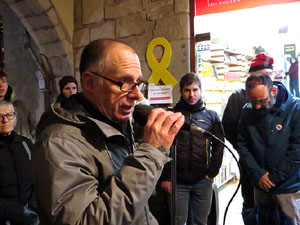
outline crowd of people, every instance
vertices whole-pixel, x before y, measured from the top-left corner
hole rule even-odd
[[[271,224],[300,225],[300,101],[295,90],[295,96],[287,90],[283,84],[272,80],[273,68],[273,58],[264,53],[258,53],[251,62],[245,87],[233,93],[229,99],[221,121],[217,113],[207,108],[202,98],[202,88],[200,78],[195,73],[188,73],[182,76],[179,83],[181,97],[172,110],[152,108],[143,116],[147,117],[142,132],[136,135],[133,126],[136,122],[132,115],[137,102],[143,107],[144,92],[147,88],[147,83],[142,76],[140,60],[133,48],[121,41],[106,39],[94,40],[85,47],[82,53],[79,67],[82,92],[78,92],[78,82],[71,76],[64,76],[59,82],[60,92],[50,110],[44,113],[35,130],[30,126],[30,114],[22,102],[14,100],[12,88],[7,84],[7,74],[0,70],[0,225],[24,225],[77,224],[150,225],[161,224],[152,214],[148,202],[156,188],[161,188],[169,200],[171,211],[172,186],[170,147],[176,142],[177,150],[175,217],[177,225],[192,224],[207,225],[212,202],[213,192],[212,184],[219,171],[222,162],[224,146],[221,142],[227,139],[238,152],[241,172],[242,195],[244,199],[242,214],[245,225],[266,225]],[[290,69],[287,73],[292,79],[297,61],[292,59]],[[198,126],[203,132],[194,132],[190,126]],[[292,85],[291,91],[298,88],[293,80]],[[136,141],[134,136],[139,136],[140,140]]]

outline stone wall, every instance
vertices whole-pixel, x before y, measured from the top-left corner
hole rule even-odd
[[[29,53],[25,48],[25,38],[24,33],[25,29],[20,20],[7,4],[0,2],[0,14],[3,18],[3,25],[5,57],[5,71],[8,75],[7,79],[9,84],[13,89],[16,95],[15,99],[22,100],[30,110],[32,115],[32,120],[34,124],[36,124],[42,113],[44,109],[44,103],[43,94],[39,90],[38,81],[36,77],[35,72],[39,70],[38,66],[31,57]]]
[[[58,92],[57,82],[63,76],[68,75],[75,76],[76,80],[80,79],[78,70],[80,54],[83,48],[92,41],[101,38],[109,38],[121,40],[129,44],[135,49],[141,60],[143,75],[148,79],[152,72],[147,64],[145,56],[147,47],[151,40],[157,37],[164,37],[170,42],[172,50],[172,58],[168,69],[178,82],[182,75],[190,70],[189,47],[190,30],[189,23],[189,0],[73,0],[64,1],[64,7],[69,7],[66,12],[70,12],[70,7],[74,7],[74,34],[70,36],[70,29],[59,15],[65,14],[62,8],[58,9],[58,4],[53,4],[59,0],[1,0],[0,10],[5,17],[6,25],[10,24],[10,33],[6,31],[5,44],[7,69],[10,74],[9,81],[16,89],[17,97],[27,102],[35,116],[34,120],[38,121],[41,114],[44,110],[44,105],[53,102]],[[34,72],[41,69],[24,48],[23,31],[27,30],[31,37],[32,45],[36,46],[36,52],[44,66],[46,81],[49,89],[50,99],[44,99],[43,93],[39,91],[37,79]],[[163,53],[162,48],[156,47],[153,53],[159,61]],[[178,83],[173,92],[175,102],[180,97]]]
[[[68,38],[70,40],[72,40],[73,33],[74,27],[74,0],[51,0],[51,1],[54,6],[61,21],[64,25],[65,28],[67,32]]]
[[[139,56],[141,61],[143,74],[145,78],[149,78],[151,71],[147,64],[145,55],[147,47],[151,40],[157,37],[164,37],[170,42],[172,50],[172,58],[168,69],[178,82],[181,76],[190,70],[189,51],[189,47],[190,29],[189,24],[190,20],[189,11],[189,0],[75,0],[74,19],[74,26],[75,28],[73,36],[74,60],[75,73],[78,80],[80,75],[78,70],[81,52],[86,45],[92,41],[101,38],[108,38],[122,40],[134,48]],[[162,48],[158,47],[153,50],[155,56],[160,59],[163,53]],[[177,84],[173,92],[174,100],[177,101],[179,97],[179,85]]]
[[[22,23],[36,44],[42,57],[46,70],[43,74],[46,78],[47,84],[50,90],[50,102],[53,102],[58,92],[57,85],[58,81],[62,76],[69,75],[74,76],[73,55],[72,36],[68,34],[68,30],[64,22],[63,18],[60,17],[58,11],[61,15],[63,9],[55,7],[65,7],[66,14],[71,11],[67,8],[67,3],[70,4],[68,7],[73,7],[73,0],[64,1],[64,4],[58,4],[54,5],[51,0],[4,0],[10,7]]]

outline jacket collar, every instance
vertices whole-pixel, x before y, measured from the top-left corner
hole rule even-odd
[[[290,94],[282,83],[277,81],[274,81],[273,84],[277,88],[276,101],[274,105],[270,110],[270,112],[280,112],[284,111],[285,108],[287,103],[288,102],[294,97]]]
[[[204,108],[205,108],[205,105],[201,97],[197,103],[193,105],[189,105],[183,98],[182,95],[178,103],[175,105],[174,110],[178,110],[187,111],[192,113],[200,111]]]
[[[116,124],[109,120],[105,117],[86,99],[84,97],[81,92],[73,95],[64,102],[52,104],[51,111],[46,113],[41,119],[38,125],[37,130],[37,134],[44,128],[50,124],[59,123],[71,124],[78,127],[91,126],[91,124],[95,124],[103,133],[107,137],[115,136],[116,135],[120,135],[124,136],[122,132],[120,124]],[[130,126],[129,121],[128,124]]]
[[[20,135],[18,135],[15,131],[11,131],[13,132],[9,135],[8,136],[4,136],[0,135],[0,146],[11,145],[9,144],[16,143],[24,141],[23,140]]]

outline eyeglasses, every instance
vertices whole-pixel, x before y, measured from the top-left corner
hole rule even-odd
[[[268,96],[267,98],[259,100],[249,99],[248,98],[248,102],[250,102],[252,106],[258,105],[265,106],[269,105],[269,102],[270,100]]]
[[[116,81],[107,77],[104,76],[100,74],[95,72],[90,72],[93,74],[109,81],[114,84],[115,84],[119,86],[121,91],[124,92],[130,92],[134,90],[137,85],[139,89],[142,93],[143,92],[146,90],[148,83],[147,81],[137,81],[139,82],[128,81],[124,82],[120,81]]]
[[[13,120],[15,117],[15,112],[9,112],[11,113],[4,114],[0,114],[1,121],[3,121],[5,117],[9,120]]]

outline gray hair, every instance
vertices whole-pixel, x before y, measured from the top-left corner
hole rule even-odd
[[[12,112],[15,112],[16,113],[14,107],[12,103],[7,101],[0,101],[0,107],[7,107],[11,108]],[[13,123],[13,128],[15,128],[17,123],[17,113],[14,118]]]

